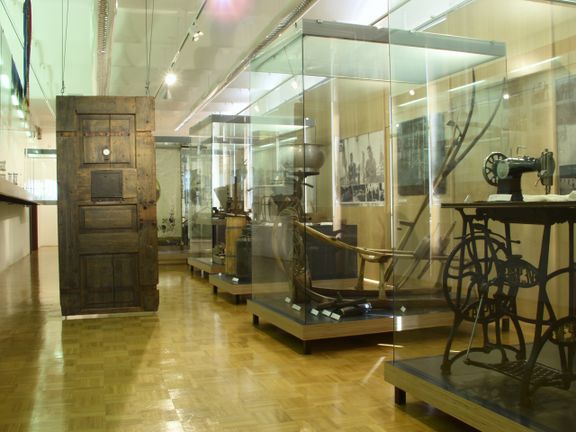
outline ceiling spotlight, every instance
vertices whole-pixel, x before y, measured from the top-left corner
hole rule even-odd
[[[171,86],[175,84],[177,80],[177,78],[176,74],[172,72],[168,72],[165,76],[164,81],[167,86]]]
[[[205,34],[201,31],[197,31],[193,34],[193,38],[194,42],[197,42],[200,38],[200,37],[204,35]]]

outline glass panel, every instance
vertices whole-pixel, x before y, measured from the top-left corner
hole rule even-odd
[[[192,141],[189,156],[189,177],[192,203],[189,226],[192,252],[196,257],[208,257],[214,266],[212,270],[217,270],[230,277],[236,277],[238,260],[236,252],[236,243],[245,230],[248,211],[251,207],[251,202],[248,172],[249,156],[248,147],[249,125],[246,117],[236,116],[213,115],[189,129]],[[240,265],[246,265],[240,259]],[[249,260],[249,256],[242,260]]]
[[[157,179],[160,189],[160,194],[157,204],[158,236],[159,246],[180,246],[182,243],[182,190],[180,170],[181,170],[181,159],[180,144],[168,147],[160,148],[156,147],[156,165]]]
[[[347,334],[364,334],[390,330],[391,303],[381,298],[385,290],[379,286],[380,261],[384,254],[380,250],[390,245],[387,224],[386,171],[387,101],[389,92],[387,50],[382,38],[388,34],[371,27],[303,21],[288,35],[264,52],[251,65],[251,107],[249,113],[252,125],[254,179],[253,256],[253,303],[275,316],[302,326],[323,326],[321,330],[309,328],[301,332],[325,332],[324,337],[337,337]],[[351,329],[341,323],[353,323]]]
[[[412,0],[393,12],[389,18],[391,67],[391,150],[394,247],[397,251],[391,276],[394,289],[396,323],[394,365],[536,430],[562,430],[576,404],[575,390],[567,390],[574,375],[575,322],[570,267],[573,238],[571,228],[576,216],[569,194],[573,188],[571,129],[575,110],[572,77],[575,27],[568,24],[576,15],[576,6],[563,2],[479,0],[448,5],[441,12],[427,13],[434,2]],[[437,63],[437,54],[431,44],[410,53],[411,74],[402,74],[407,33],[395,29],[411,31],[415,38],[445,40],[447,62]],[[416,10],[436,20],[415,22]],[[418,316],[419,331],[408,331],[415,323]]]
[[[247,112],[251,119],[253,179],[252,258],[252,301],[268,306],[272,311],[300,322],[304,322],[304,312],[301,306],[292,307],[291,299],[297,296],[293,275],[298,274],[292,269],[294,249],[300,247],[301,252],[303,245],[293,240],[297,237],[292,221],[301,217],[303,206],[303,175],[298,174],[299,169],[303,173],[304,156],[300,152],[303,139],[303,105],[302,42],[300,29],[286,33],[250,65],[250,106]]]
[[[211,126],[209,122],[200,124],[190,130],[191,143],[190,148],[187,152],[188,159],[190,190],[190,206],[188,230],[191,257],[212,257],[212,251],[212,194],[211,139]]]
[[[42,161],[29,159],[24,156],[26,147],[34,147],[38,145],[32,136],[27,105],[24,101],[20,78],[13,64],[13,61],[4,32],[0,28],[0,148],[0,181],[6,181],[16,185],[33,194],[33,198],[40,201],[55,200],[56,184],[51,178],[55,178],[55,159]]]

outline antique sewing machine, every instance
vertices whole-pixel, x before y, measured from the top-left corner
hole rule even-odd
[[[523,173],[530,172],[536,172],[540,182],[544,185],[546,194],[550,193],[551,187],[553,184],[553,176],[555,169],[555,162],[553,157],[553,153],[546,149],[542,153],[540,157],[536,158],[527,156],[517,157],[508,157],[499,152],[493,152],[485,159],[483,169],[483,175],[486,181],[490,184],[497,187],[497,194],[507,194],[511,195],[511,201],[523,201],[523,197],[521,187],[521,178]]]

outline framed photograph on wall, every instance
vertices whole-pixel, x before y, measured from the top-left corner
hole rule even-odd
[[[384,184],[384,131],[376,131],[371,133],[347,138],[340,141],[338,156],[337,168],[339,183],[339,195],[341,204],[381,204],[385,201]]]
[[[432,116],[432,124],[429,125],[428,117],[424,116],[402,122],[397,125],[397,159],[398,193],[405,196],[414,195],[426,195],[430,184],[430,165],[432,168],[434,177],[443,161],[445,150],[444,117],[442,113],[438,113]],[[445,186],[441,185],[435,193],[441,193],[445,192]],[[429,148],[432,148],[432,159],[430,159]]]

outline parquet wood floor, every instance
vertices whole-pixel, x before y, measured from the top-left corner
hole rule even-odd
[[[406,408],[395,408],[392,387],[383,381],[383,361],[392,357],[392,348],[377,344],[391,342],[391,335],[318,342],[311,356],[299,355],[296,342],[280,331],[263,324],[261,329],[254,328],[244,305],[235,305],[213,294],[208,282],[190,274],[186,265],[160,266],[160,310],[156,315],[72,320],[62,320],[58,301],[57,248],[43,248],[38,252],[18,262],[0,274],[0,431],[83,431],[193,432],[212,431],[366,431],[471,431],[467,426],[422,403],[409,398]]]

